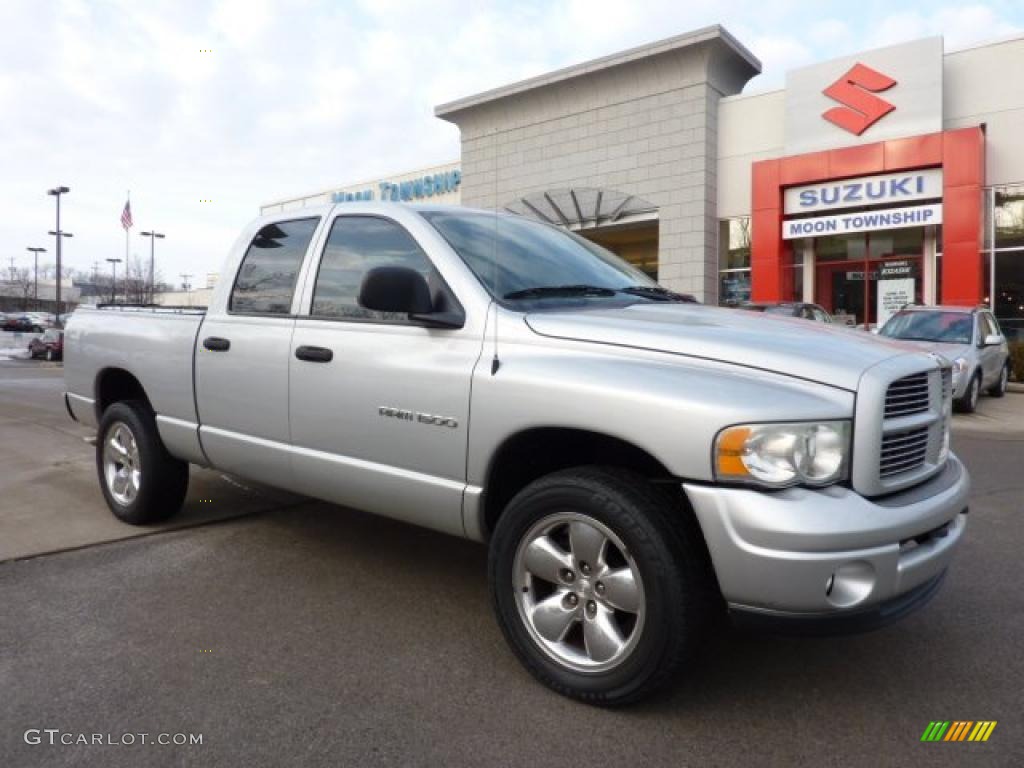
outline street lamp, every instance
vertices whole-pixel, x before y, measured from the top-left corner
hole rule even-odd
[[[61,328],[60,319],[60,303],[61,269],[60,262],[61,244],[64,238],[74,237],[72,233],[61,231],[54,231],[52,230],[47,233],[52,236],[56,237],[58,257],[57,265],[56,286],[56,303],[55,312],[57,319],[57,326]]]
[[[140,233],[141,236],[150,238],[151,244],[151,254],[149,275],[150,293],[150,299],[149,303],[153,304],[155,291],[154,282],[154,261],[155,239],[164,239],[165,235],[154,231],[144,231]]]
[[[62,251],[61,247],[62,237],[65,234],[61,232],[60,217],[60,201],[61,195],[69,193],[69,188],[65,186],[58,186],[47,191],[47,194],[55,197],[56,201],[56,229],[49,234],[56,236],[56,291],[55,298],[57,322],[57,326],[60,327],[61,281],[62,262],[61,257]]]
[[[116,304],[116,264],[121,263],[124,259],[116,258],[108,258],[105,260],[112,264],[112,287],[111,304]]]
[[[38,254],[41,252],[46,252],[46,249],[41,247],[27,247],[28,251],[33,252],[34,256],[34,301],[35,309],[39,310],[38,289]]]

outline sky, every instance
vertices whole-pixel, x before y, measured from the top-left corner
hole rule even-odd
[[[181,273],[191,273],[194,286],[216,271],[243,226],[258,214],[259,204],[458,159],[459,129],[432,116],[436,105],[558,68],[720,22],[762,61],[764,73],[747,84],[746,92],[782,87],[786,69],[937,33],[945,36],[946,51],[1024,31],[1024,1],[967,2],[859,0],[855,2],[620,0],[519,0],[513,3],[446,0],[212,0],[2,0],[0,62],[0,197],[5,215],[0,223],[0,268],[32,266],[28,246],[48,247],[41,264],[53,258],[54,199],[45,190],[61,184],[72,189],[61,201],[66,263],[85,272],[127,252],[119,217],[130,190],[135,225],[130,234],[129,251],[148,260],[149,244],[137,233],[154,228],[167,235],[157,246],[157,269],[165,281],[179,283]]]

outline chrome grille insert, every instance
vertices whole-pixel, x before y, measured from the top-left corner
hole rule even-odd
[[[927,456],[930,430],[928,425],[903,432],[891,433],[883,436],[879,466],[879,473],[880,477],[886,477],[915,469],[923,465]]]
[[[930,402],[928,372],[921,372],[894,381],[888,388],[886,394],[884,418],[889,419],[925,412],[929,410]]]

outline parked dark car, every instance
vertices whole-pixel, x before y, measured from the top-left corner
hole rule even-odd
[[[10,314],[6,316],[3,325],[3,331],[22,332],[42,332],[44,329],[37,318],[27,315]]]
[[[812,303],[798,302],[780,302],[776,303],[762,302],[747,302],[737,307],[746,310],[799,318],[826,323],[834,323],[831,315],[820,306]]]
[[[63,352],[63,342],[64,336],[63,331],[56,329],[49,329],[42,336],[32,339],[28,346],[31,358],[37,358],[42,357],[49,361],[62,360]]]

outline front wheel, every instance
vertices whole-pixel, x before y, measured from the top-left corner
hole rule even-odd
[[[981,384],[981,374],[978,372],[971,377],[964,395],[955,403],[957,410],[963,413],[973,413],[976,409],[980,394]]]
[[[600,705],[619,705],[636,701],[667,685],[695,654],[709,627],[716,593],[704,543],[695,519],[679,498],[664,492],[633,473],[613,469],[581,468],[555,473],[532,483],[512,500],[497,524],[490,546],[489,571],[492,598],[504,635],[521,661],[538,680],[563,695]]]
[[[109,507],[117,518],[127,523],[141,525],[161,522],[179,510],[184,500],[188,484],[188,464],[170,456],[160,438],[152,411],[141,401],[117,402],[105,410],[101,420],[96,443],[96,462],[101,489]]]

